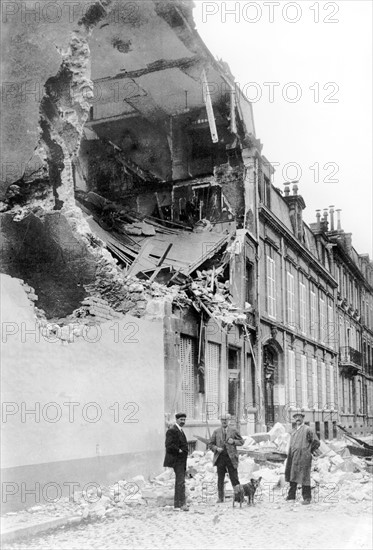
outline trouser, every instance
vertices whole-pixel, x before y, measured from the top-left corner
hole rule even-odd
[[[232,486],[233,487],[239,484],[239,481],[237,468],[234,467],[228,454],[223,452],[222,452],[218,458],[216,464],[217,468],[218,480],[218,496],[219,500],[224,500],[224,481],[226,472],[228,472]]]
[[[175,473],[175,482],[174,503],[174,507],[179,508],[185,505],[185,483],[186,461],[180,461],[175,464],[173,468]]]
[[[295,499],[296,497],[297,483],[295,482],[290,482],[290,486],[288,494],[288,499]],[[311,500],[311,487],[306,485],[302,485],[302,496],[304,500]]]

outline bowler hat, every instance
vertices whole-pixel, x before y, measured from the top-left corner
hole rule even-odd
[[[182,417],[186,418],[187,415],[184,413],[183,413],[179,412],[181,413],[176,413],[175,416],[176,419],[182,418]]]
[[[303,417],[304,419],[305,415],[303,412],[296,412],[293,414],[293,418],[295,418],[299,416]]]
[[[229,420],[231,419],[231,415],[227,413],[228,414],[223,414],[220,416],[220,420]]]

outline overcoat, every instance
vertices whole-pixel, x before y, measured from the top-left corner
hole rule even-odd
[[[209,442],[209,447],[214,453],[213,461],[213,465],[215,465],[220,453],[216,448],[226,448],[228,454],[234,467],[234,468],[238,468],[238,464],[239,460],[238,454],[236,446],[240,446],[244,444],[244,441],[240,433],[234,428],[228,425],[227,430],[226,440],[225,437],[224,432],[222,427],[215,430],[213,433]],[[227,441],[230,437],[234,440],[233,444],[229,444]]]
[[[310,477],[312,458],[312,452],[320,446],[320,443],[317,437],[307,425],[303,424],[299,428],[294,430],[291,435],[289,450],[285,470],[285,480],[288,482],[295,482],[299,485],[311,486]]]
[[[166,467],[173,467],[179,462],[185,462],[185,468],[188,454],[188,446],[186,437],[184,433],[175,425],[174,425],[166,431],[166,437],[165,445],[166,449],[166,453],[163,466]],[[180,454],[179,450],[183,451]]]

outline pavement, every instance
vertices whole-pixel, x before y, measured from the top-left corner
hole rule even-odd
[[[237,503],[234,509],[230,500],[218,505],[213,501],[191,506],[189,512],[174,511],[170,506],[160,508],[152,505],[128,507],[116,510],[111,517],[106,517],[93,521],[80,519],[79,523],[60,525],[43,533],[35,533],[14,542],[3,540],[3,550],[74,550],[97,549],[104,550],[176,549],[216,548],[259,549],[305,549],[342,550],[371,549],[373,537],[371,509],[372,502],[351,503],[343,501],[329,502],[323,499],[308,506],[302,506],[300,501],[293,503],[285,502],[283,492],[278,491],[270,498],[263,497],[253,506],[243,505],[241,509]]]

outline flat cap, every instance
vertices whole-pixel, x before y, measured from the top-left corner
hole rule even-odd
[[[184,413],[180,412],[175,414],[175,418],[178,419],[184,417],[186,418],[187,415]]]
[[[231,419],[231,415],[227,413],[225,414],[223,414],[220,416],[220,420],[229,420]]]

